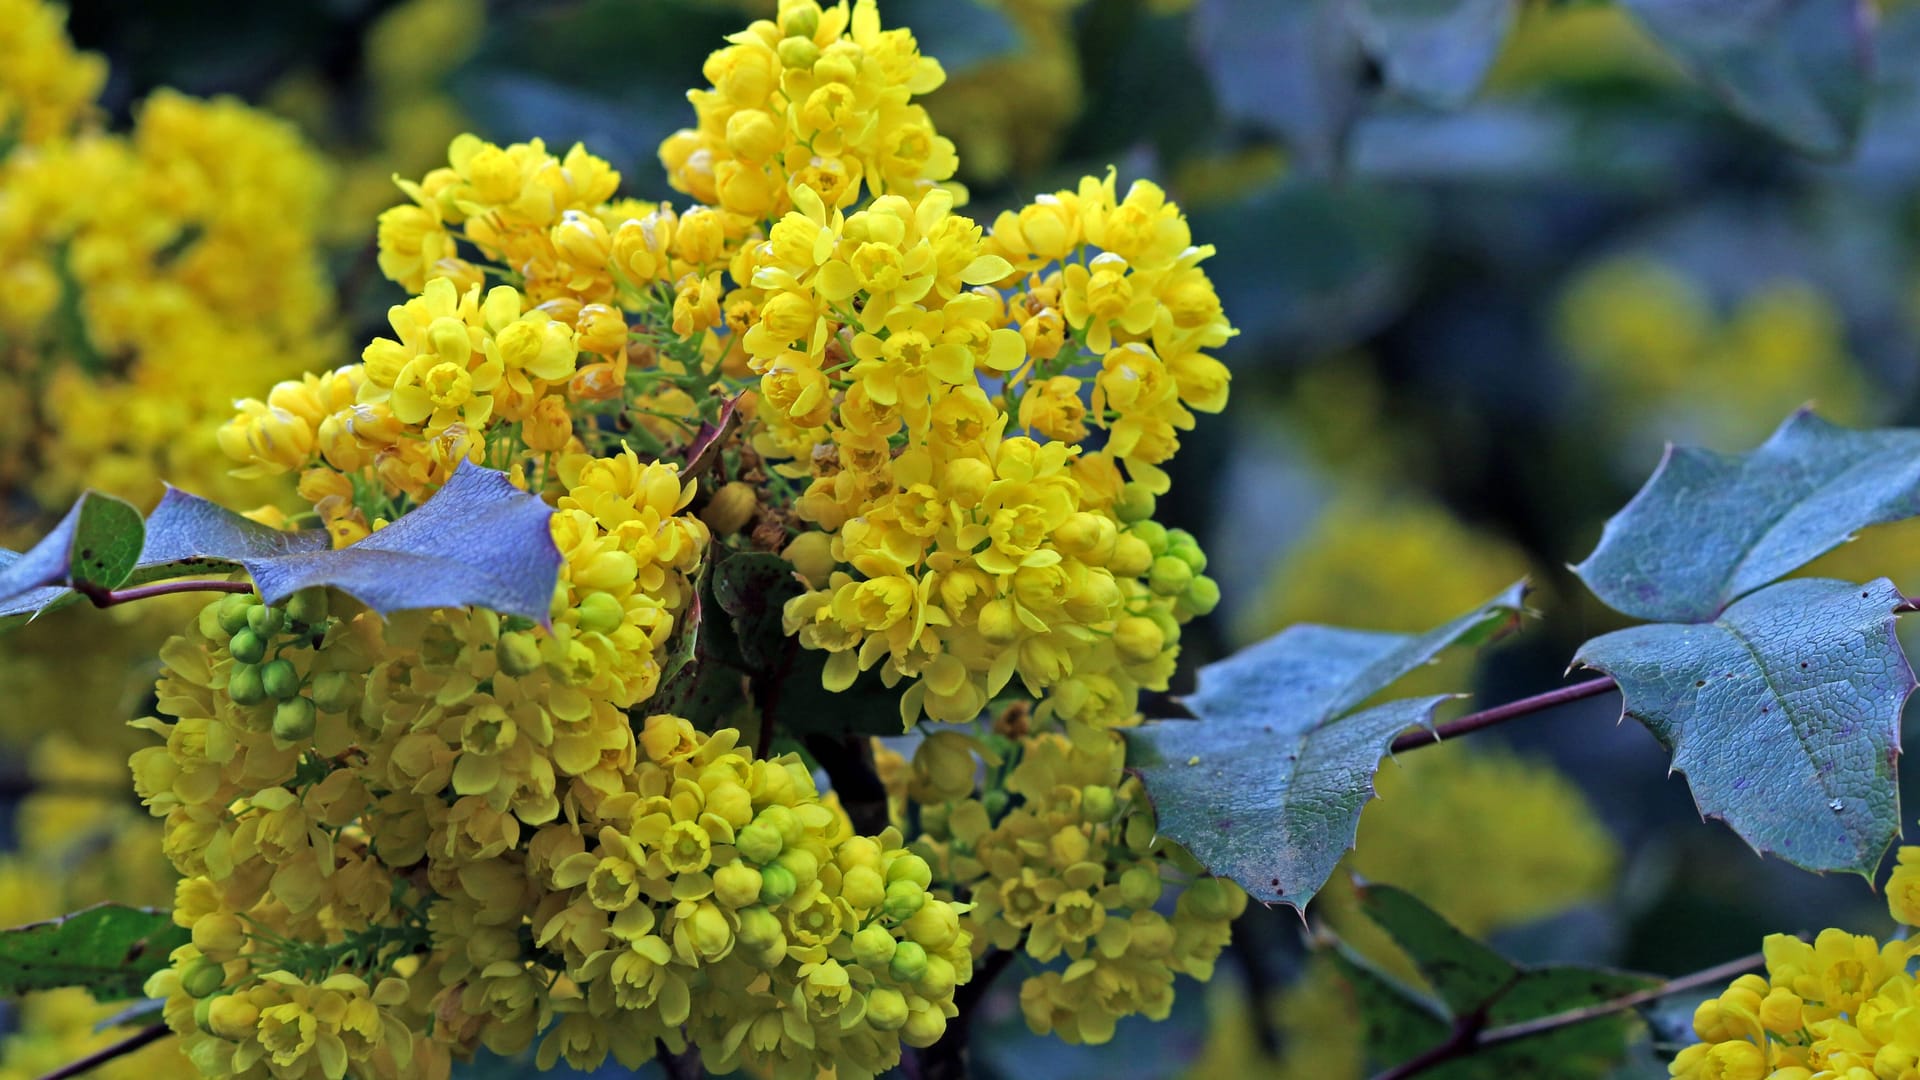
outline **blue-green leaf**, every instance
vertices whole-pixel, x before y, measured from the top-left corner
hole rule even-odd
[[[1521,582],[1479,608],[1421,636],[1298,625],[1199,672],[1198,691],[1184,702],[1197,720],[1159,720],[1128,732],[1129,764],[1137,769],[1157,807],[1160,832],[1183,845],[1212,872],[1231,877],[1261,901],[1304,907],[1353,842],[1362,806],[1373,796],[1373,775],[1393,736],[1427,720],[1448,695],[1396,700],[1360,709],[1361,704],[1453,643],[1483,638],[1491,628],[1512,623],[1520,614],[1525,585]]]
[[[1440,108],[1459,107],[1472,97],[1497,56],[1513,21],[1515,0],[1354,0],[1348,13],[1367,51],[1381,63],[1387,84],[1415,99]]]
[[[1781,577],[1846,541],[1860,528],[1920,515],[1920,429],[1848,431],[1803,410],[1788,419],[1765,444],[1747,454],[1726,454],[1690,447],[1671,447],[1647,485],[1606,525],[1597,548],[1573,570],[1601,600],[1622,613],[1651,620],[1691,623],[1711,619],[1735,599]]]
[[[1871,86],[1871,8],[1864,0],[1625,0],[1650,33],[1687,66],[1739,116],[1811,154],[1835,158],[1849,152],[1860,130]]]
[[[561,559],[548,527],[552,511],[537,497],[518,490],[499,472],[465,463],[429,501],[350,547],[334,550],[322,530],[288,534],[266,527],[196,496],[170,489],[146,527],[146,541],[126,582],[138,583],[244,569],[265,601],[276,603],[307,587],[329,586],[350,594],[381,614],[423,608],[477,606],[546,623]],[[15,572],[33,553],[0,570],[0,628],[72,599],[65,588],[48,588],[43,564],[29,573]]]
[[[1902,594],[1884,578],[1862,586],[1820,578],[1781,582],[1737,601],[1711,624],[1645,624],[1587,641],[1574,662],[1612,675],[1623,689],[1625,713],[1641,721],[1672,752],[1673,770],[1685,774],[1702,815],[1722,819],[1754,847],[1812,871],[1845,870],[1871,875],[1899,830],[1896,770],[1900,713],[1916,682],[1893,629]]]
[[[140,997],[146,977],[168,964],[169,952],[190,940],[187,929],[175,925],[167,912],[103,903],[58,919],[0,931],[0,994],[15,995],[33,990],[75,986],[85,988],[100,1002]]]

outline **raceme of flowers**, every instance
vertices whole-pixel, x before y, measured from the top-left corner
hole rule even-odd
[[[1161,839],[1113,727],[1137,721],[1140,691],[1167,687],[1183,624],[1219,600],[1194,537],[1152,520],[1181,433],[1226,402],[1227,371],[1207,353],[1233,335],[1180,211],[1155,184],[1095,176],[983,226],[962,215],[954,152],[913,99],[945,78],[905,29],[882,29],[875,6],[788,0],[709,57],[692,127],[660,147],[683,206],[621,196],[619,174],[589,151],[460,138],[378,223],[379,268],[411,293],[355,364],[290,380],[239,404],[216,438],[243,478],[291,477],[311,511],[256,510],[276,527],[316,520],[346,547],[429,499],[463,461],[490,465],[548,501],[562,565],[546,624],[477,610],[407,612],[382,621],[341,594],[305,592],[274,608],[242,595],[207,604],[164,649],[155,745],[134,754],[135,782],[181,875],[174,916],[194,938],[148,986],[205,1075],[436,1075],[481,1048],[586,1068],[696,1048],[708,1069],[794,1077],[875,1075],[941,1037],[978,959],[996,947],[1058,964],[1022,994],[1029,1024],[1076,1042],[1104,1041],[1122,1015],[1166,1016],[1176,973],[1207,978],[1246,896]],[[898,694],[902,722],[970,723],[1017,700],[1022,725],[982,787],[960,730],[940,727],[920,755],[941,781],[916,793],[920,817],[864,836],[796,758],[747,748],[737,711],[693,716],[651,705],[694,618],[705,571],[743,551],[782,553],[807,586],[782,612],[785,633],[823,654],[827,690],[869,680]]]
[[[1881,942],[1871,937],[1827,928],[1811,942],[1787,935],[1771,935],[1765,940],[1766,975],[1744,974],[1719,996],[1701,1003],[1694,1016],[1694,1032],[1701,1041],[1684,1049],[1669,1066],[1671,1076],[1693,1080],[1833,1080],[1857,1077],[1898,1077],[1911,1074],[1920,1058],[1920,985],[1910,970],[1917,943],[1902,938]],[[1885,890],[1893,919],[1906,926],[1920,925],[1920,847],[1903,846]]]

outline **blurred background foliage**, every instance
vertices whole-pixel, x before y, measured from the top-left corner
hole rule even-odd
[[[1530,574],[1546,618],[1479,664],[1456,658],[1418,675],[1424,691],[1472,688],[1486,704],[1555,686],[1578,642],[1620,624],[1565,572],[1653,467],[1666,440],[1745,450],[1803,403],[1851,425],[1919,423],[1920,4],[1806,0],[1749,7],[1787,12],[1784,25],[1701,29],[1703,3],[1529,0],[881,0],[887,24],[910,26],[949,75],[927,107],[958,146],[976,220],[1105,168],[1157,179],[1187,208],[1195,237],[1220,249],[1209,269],[1241,334],[1222,355],[1235,369],[1234,406],[1191,437],[1161,518],[1202,538],[1226,602],[1187,638],[1186,669],[1299,620],[1421,631]],[[237,97],[293,121],[335,170],[320,220],[340,323],[325,346],[345,362],[400,296],[373,267],[373,216],[398,199],[389,177],[424,173],[462,129],[498,141],[584,142],[623,171],[626,194],[670,196],[654,147],[691,117],[684,95],[720,38],[772,5],[732,0],[301,0],[245,7],[175,0],[84,0],[71,5],[70,34],[109,63],[101,106],[122,129],[157,88]],[[1860,880],[1819,879],[1756,857],[1726,829],[1700,819],[1655,742],[1605,697],[1387,764],[1348,868],[1407,888],[1520,959],[1590,961],[1676,974],[1750,952],[1764,932],[1836,925],[1885,932],[1885,908]],[[165,899],[158,845],[123,789],[118,720],[138,713],[152,673],[151,627],[123,626],[86,670],[47,682],[74,641],[55,632],[10,640],[0,673],[16,853],[0,861],[0,920],[20,923],[96,898]],[[1363,1077],[1368,1068],[1348,992],[1309,948],[1314,930],[1333,928],[1388,968],[1405,971],[1335,879],[1305,925],[1288,910],[1248,912],[1226,978],[1187,994],[1165,1025],[1131,1024],[1106,1048],[1030,1038],[1008,993],[991,996],[975,1033],[988,1075]],[[32,1076],[86,1050],[99,1009],[55,994],[36,999],[0,1053],[0,1077]],[[1920,527],[1880,529],[1809,572],[1920,585]],[[73,740],[46,737],[32,716],[73,717]],[[150,1078],[167,1064],[134,1057],[115,1066]],[[1880,62],[1860,62],[1869,25]]]

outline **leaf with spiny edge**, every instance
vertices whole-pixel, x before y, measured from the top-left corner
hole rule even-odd
[[[1130,767],[1139,773],[1157,810],[1160,831],[1189,850],[1211,872],[1232,878],[1258,900],[1304,907],[1354,841],[1361,809],[1374,795],[1373,775],[1396,734],[1431,721],[1434,709],[1455,695],[1433,695],[1362,706],[1395,681],[1455,643],[1484,640],[1498,628],[1510,627],[1523,608],[1525,585],[1522,581],[1475,609],[1426,634],[1410,635],[1299,625],[1200,670],[1197,692],[1182,702],[1196,719],[1155,720],[1126,732]]]
[[[167,965],[170,952],[191,939],[188,930],[175,924],[168,912],[103,903],[50,921],[0,931],[0,993],[16,995],[30,991],[68,987],[83,987],[98,1001],[106,1002],[141,997],[146,978]]]

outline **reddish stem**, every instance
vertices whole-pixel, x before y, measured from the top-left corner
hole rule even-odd
[[[250,593],[255,590],[250,582],[200,579],[176,579],[122,590],[105,590],[95,586],[75,585],[76,590],[86,597],[97,607],[107,607],[158,596],[196,592]]]
[[[1618,687],[1614,679],[1603,676],[1472,713],[1442,724],[1405,733],[1394,740],[1390,750],[1397,752],[1418,748],[1439,742],[1446,738],[1492,726],[1515,718],[1614,690]]]

